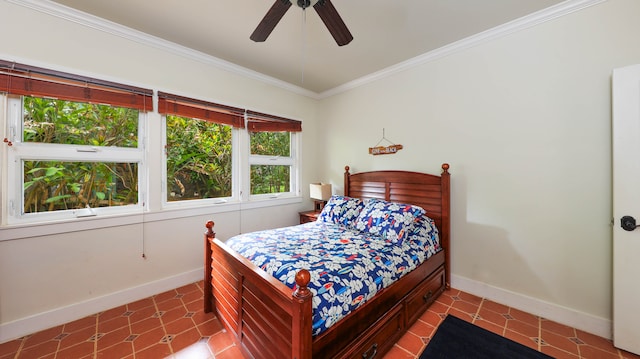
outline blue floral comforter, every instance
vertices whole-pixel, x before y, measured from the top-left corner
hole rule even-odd
[[[402,241],[393,241],[343,225],[318,221],[290,227],[247,233],[229,239],[226,244],[246,258],[291,288],[295,289],[295,273],[302,268],[310,270],[311,280],[309,288],[313,294],[313,335],[318,335],[371,298],[379,291],[414,269],[421,263],[440,250],[438,231],[430,218],[424,216],[426,225],[419,231],[412,232]]]

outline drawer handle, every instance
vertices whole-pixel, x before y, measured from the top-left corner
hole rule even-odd
[[[433,293],[430,289],[423,297],[423,300],[426,302],[428,302],[431,297],[432,297]]]
[[[374,343],[369,349],[362,354],[362,359],[370,359],[374,357],[377,353],[377,343]]]

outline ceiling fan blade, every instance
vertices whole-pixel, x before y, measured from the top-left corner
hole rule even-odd
[[[257,27],[251,35],[250,39],[256,42],[264,42],[287,11],[291,7],[291,2],[287,0],[276,0],[272,6],[268,11]]]
[[[318,14],[339,46],[345,45],[352,41],[353,37],[330,0],[320,0],[313,6]]]

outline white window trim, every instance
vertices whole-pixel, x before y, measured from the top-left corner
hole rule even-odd
[[[72,221],[95,216],[130,214],[140,214],[144,212],[147,179],[146,152],[144,147],[146,136],[146,113],[140,112],[138,124],[138,148],[128,148],[32,143],[26,143],[22,142],[23,123],[22,118],[22,97],[14,96],[2,96],[6,102],[8,118],[5,118],[9,134],[8,138],[12,143],[6,152],[7,164],[7,190],[9,194],[4,208],[3,217],[8,225],[13,225],[68,220]],[[138,164],[138,203],[133,205],[73,210],[64,210],[51,212],[22,214],[24,196],[23,181],[24,176],[22,160],[47,160],[101,162],[130,162]]]

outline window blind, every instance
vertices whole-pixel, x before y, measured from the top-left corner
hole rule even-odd
[[[96,103],[136,109],[147,112],[153,110],[153,90],[141,88],[103,80],[12,62],[0,60],[0,92],[5,91],[10,94],[40,97],[46,97],[72,101]]]
[[[247,124],[247,129],[251,132],[301,132],[302,128],[301,121],[294,120],[262,113],[247,110],[247,115],[248,119]]]
[[[199,119],[216,123],[228,125],[238,128],[244,128],[244,110],[242,109],[201,100],[180,96],[158,91],[158,113],[165,115],[172,115]]]

